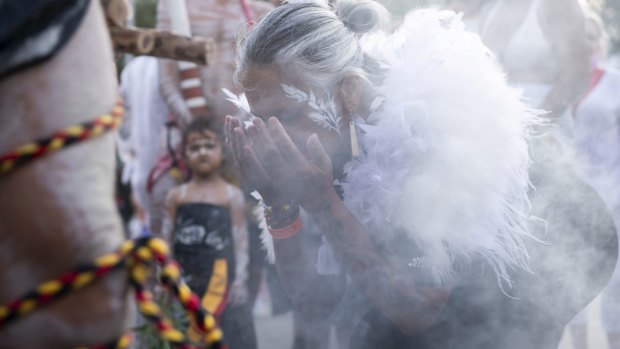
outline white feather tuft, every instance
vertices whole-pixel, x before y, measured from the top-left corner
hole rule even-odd
[[[244,112],[249,115],[252,116],[251,110],[246,95],[243,93],[239,95],[237,95],[225,88],[222,88],[222,91],[226,94],[227,98],[227,100],[234,104],[239,110]]]
[[[405,231],[424,253],[423,273],[439,285],[450,280],[458,266],[480,257],[491,265],[501,283],[511,286],[510,270],[514,268],[528,268],[528,256],[523,240],[531,236],[527,228],[530,209],[527,193],[529,182],[527,173],[529,162],[527,142],[530,127],[537,119],[536,114],[521,103],[517,92],[508,87],[501,69],[476,35],[465,32],[463,25],[453,12],[420,9],[409,14],[399,29],[391,35],[379,33],[366,37],[362,42],[365,51],[383,63],[388,75],[379,89],[385,100],[369,119],[374,123],[358,125],[364,132],[360,140],[365,154],[346,165],[347,180],[342,183],[346,203],[359,220],[381,239],[390,239],[394,231]]]
[[[261,236],[260,236],[263,246],[267,253],[267,258],[269,262],[273,264],[275,261],[275,255],[273,239],[270,234],[268,230],[268,226],[265,218],[263,206],[259,204],[253,209],[253,213],[258,223],[259,228],[261,232]],[[250,194],[258,201],[262,201],[262,197],[256,190]]]

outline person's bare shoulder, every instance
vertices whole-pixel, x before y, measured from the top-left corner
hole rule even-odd
[[[243,206],[244,204],[244,195],[241,189],[235,185],[233,184],[229,184],[232,189],[231,190],[231,204],[237,206]]]
[[[166,198],[166,206],[171,207],[177,206],[181,198],[181,192],[180,190],[181,186],[177,186],[172,188],[168,191]]]

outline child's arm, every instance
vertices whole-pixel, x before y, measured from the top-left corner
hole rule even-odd
[[[230,302],[234,305],[238,305],[247,302],[248,298],[247,280],[248,276],[249,252],[249,238],[245,213],[245,204],[243,194],[238,188],[231,186],[232,190],[230,201],[232,224],[232,233],[234,242],[235,262],[235,278],[230,291]]]
[[[170,245],[173,240],[173,234],[174,224],[176,217],[176,210],[178,205],[179,199],[179,195],[178,188],[174,187],[168,191],[165,203],[165,213],[163,221],[162,232],[162,238]]]

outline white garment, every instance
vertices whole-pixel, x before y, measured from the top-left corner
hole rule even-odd
[[[522,23],[512,36],[501,52],[494,52],[501,62],[503,67],[506,71],[513,86],[522,91],[524,103],[532,107],[540,107],[545,98],[550,91],[559,74],[559,65],[540,23],[542,0],[531,0],[527,13]],[[495,23],[498,11],[505,0],[496,0],[483,11],[480,20],[479,33],[483,39],[487,35],[489,30],[496,30],[496,28],[490,28],[491,23]]]
[[[120,93],[125,105],[125,114],[122,128],[119,134],[119,147],[126,163],[126,172],[125,177],[129,179],[139,205],[148,211],[148,196],[146,187],[148,176],[157,159],[165,150],[165,122],[169,112],[166,104],[160,94],[159,86],[157,58],[143,56],[132,59],[122,71],[120,86]]]
[[[481,21],[481,17],[480,12],[484,11],[480,9],[479,13],[478,13],[474,16],[463,17],[462,20],[464,24],[466,29],[472,32],[479,33],[480,31],[479,29],[481,24],[480,21]]]
[[[580,163],[584,179],[588,183],[599,193],[609,206],[620,206],[620,71],[607,69],[598,83],[578,105],[575,111],[573,136],[577,159]]]
[[[397,31],[390,35],[377,34],[363,39],[364,50],[384,64],[388,76],[378,91],[385,97],[384,106],[370,116],[368,125],[360,125],[364,133],[360,142],[366,153],[346,166],[347,178],[343,186],[346,204],[361,222],[379,238],[389,239],[395,231],[404,231],[424,254],[424,265],[417,265],[430,280],[440,284],[449,280],[458,267],[478,258],[485,260],[497,273],[498,279],[511,284],[507,269],[527,266],[527,255],[522,241],[529,234],[526,226],[529,212],[527,167],[529,163],[526,139],[528,128],[535,117],[518,99],[518,94],[507,86],[503,74],[477,36],[464,31],[464,25],[454,13],[446,11],[421,10],[410,13]]]

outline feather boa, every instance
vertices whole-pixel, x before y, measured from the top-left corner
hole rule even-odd
[[[529,164],[527,141],[530,127],[537,119],[536,113],[522,104],[516,91],[508,87],[501,69],[477,35],[466,32],[459,16],[447,11],[419,10],[409,14],[399,29],[391,34],[379,33],[364,37],[361,42],[365,52],[382,63],[387,75],[378,91],[384,98],[382,106],[372,113],[367,120],[357,120],[364,154],[346,165],[346,181],[342,183],[345,204],[376,239],[389,241],[396,231],[405,232],[424,253],[424,258],[416,262],[417,272],[436,284],[448,283],[459,267],[474,259],[483,258],[492,266],[501,284],[511,285],[510,270],[516,268],[528,269],[528,256],[523,240],[530,236],[527,226],[530,210],[527,194],[529,183],[527,171]]]
[[[460,18],[450,11],[420,10],[409,14],[399,29],[391,35],[375,34],[364,39],[363,44],[365,51],[385,65],[387,76],[379,91],[385,98],[384,107],[373,114],[367,124],[359,124],[364,133],[360,141],[367,154],[347,165],[347,181],[343,184],[346,204],[370,231],[385,235],[388,240],[393,231],[405,231],[425,254],[422,270],[433,281],[440,284],[450,280],[457,266],[480,256],[493,267],[499,279],[510,284],[509,269],[515,267],[527,268],[527,253],[523,240],[528,234],[529,201],[527,197],[529,160],[526,139],[530,126],[537,116],[520,102],[518,94],[507,86],[504,76],[491,55],[477,36],[466,32]]]

